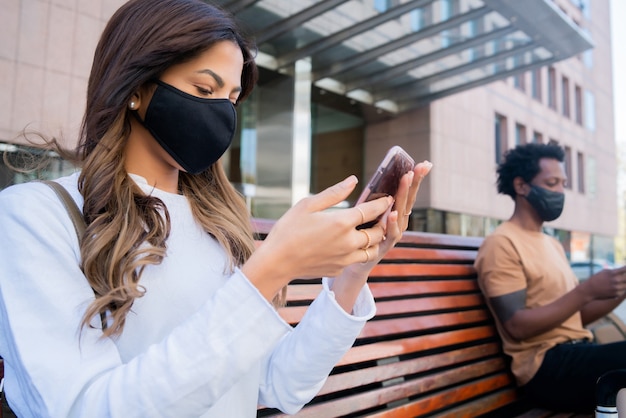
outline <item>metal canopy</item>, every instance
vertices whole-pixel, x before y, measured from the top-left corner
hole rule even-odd
[[[442,97],[568,58],[591,48],[593,44],[585,32],[549,0],[389,0],[385,1],[363,0],[217,0],[220,5],[233,12],[256,39],[260,58],[259,65],[290,74],[296,60],[310,60],[313,82],[317,87],[396,113],[406,110]]]

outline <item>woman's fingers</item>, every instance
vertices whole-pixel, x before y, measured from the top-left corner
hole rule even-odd
[[[342,181],[330,187],[315,195],[305,199],[301,202],[306,202],[309,212],[316,212],[325,210],[346,200],[355,187],[358,182],[357,176],[351,175]]]
[[[406,201],[404,206],[396,206],[399,208],[404,207],[405,209],[404,213],[399,214],[404,217],[406,222],[406,226],[408,226],[409,216],[413,210],[413,206],[415,203],[415,199],[419,190],[420,185],[424,179],[428,174],[433,166],[431,162],[426,160],[418,163],[412,171],[413,175],[408,191]],[[398,193],[402,192],[399,188]]]
[[[434,165],[430,162],[426,160],[425,161],[418,163],[415,168],[414,171],[415,174],[412,186],[411,187],[410,193],[415,197],[418,191],[422,181],[430,172],[433,166]]]
[[[389,209],[394,201],[392,196],[386,196],[368,202],[362,203],[352,209],[354,223],[355,227],[367,223],[376,219]]]
[[[377,245],[386,239],[384,231],[382,225],[376,224],[374,227],[370,228],[355,230],[355,233],[353,233],[354,238],[354,244],[355,248],[366,249]]]

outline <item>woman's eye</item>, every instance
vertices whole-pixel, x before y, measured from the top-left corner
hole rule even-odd
[[[212,94],[212,92],[208,89],[200,87],[201,86],[196,86],[197,90],[199,94],[207,96],[208,95]]]

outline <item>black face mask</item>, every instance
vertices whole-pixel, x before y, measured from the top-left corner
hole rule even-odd
[[[137,112],[133,112],[142,125],[148,130],[167,153],[188,173],[197,174],[207,169],[219,159],[231,144],[236,128],[236,112],[233,104],[227,99],[204,99],[183,92],[161,81],[157,81],[157,87],[147,108],[145,120],[141,120]]]
[[[564,200],[565,196],[564,193],[551,191],[541,187],[530,184],[531,189],[528,195],[524,196],[534,209],[535,209],[539,216],[545,223],[556,219],[561,215],[564,205]]]

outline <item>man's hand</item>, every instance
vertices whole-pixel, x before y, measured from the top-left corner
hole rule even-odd
[[[613,299],[622,297],[626,291],[626,266],[614,269],[605,269],[591,276],[580,285],[594,299]]]

